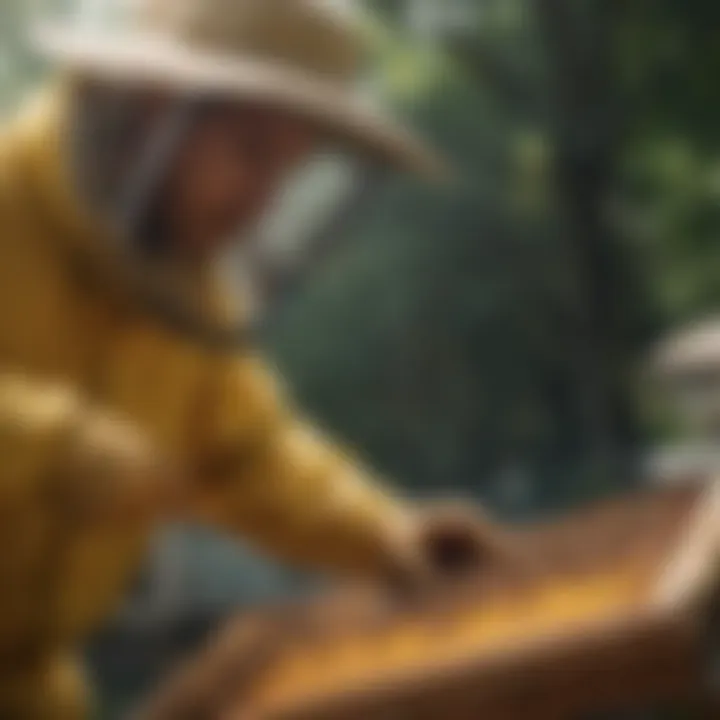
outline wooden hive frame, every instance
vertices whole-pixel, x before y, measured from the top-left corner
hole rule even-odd
[[[720,554],[720,483],[688,483],[682,486],[645,492],[583,510],[567,518],[518,531],[519,543],[536,562],[520,569],[497,568],[442,588],[411,605],[387,601],[389,596],[379,590],[320,599],[308,605],[270,613],[275,642],[265,642],[265,662],[255,664],[249,676],[225,679],[223,696],[208,713],[195,715],[210,720],[425,720],[553,720],[574,719],[592,711],[622,709],[699,697],[706,692],[712,650],[706,641],[715,614]],[[262,623],[252,616],[219,637],[227,652],[243,655],[240,638]],[[481,619],[477,647],[465,640],[476,631],[444,632],[458,617]],[[432,641],[418,642],[421,657],[398,656],[396,649],[402,638],[423,637],[431,627]],[[557,613],[556,598],[572,600],[567,617]],[[612,603],[604,601],[607,588],[620,588]],[[291,667],[302,670],[302,681],[293,685]],[[202,659],[189,674],[202,675]],[[526,632],[512,628],[513,617]],[[487,643],[487,628],[495,640]],[[351,672],[340,671],[348,661]]]

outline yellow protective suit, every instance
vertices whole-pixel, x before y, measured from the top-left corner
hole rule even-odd
[[[328,569],[367,572],[379,569],[389,532],[404,521],[404,508],[367,479],[357,465],[298,420],[283,401],[271,373],[251,354],[233,359],[204,350],[173,334],[139,311],[103,257],[106,239],[74,195],[63,153],[66,141],[67,93],[53,90],[1,131],[0,145],[0,549],[0,717],[60,720],[84,715],[83,682],[71,660],[75,646],[113,610],[143,556],[152,531],[173,508],[185,508],[191,519],[239,534],[285,560]],[[153,459],[155,452],[173,460],[191,479],[179,504],[165,471],[158,471]],[[97,268],[96,277],[78,272],[78,266]]]

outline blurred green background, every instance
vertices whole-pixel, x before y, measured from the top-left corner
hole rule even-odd
[[[640,482],[639,464],[666,424],[646,411],[641,379],[651,344],[671,327],[713,312],[720,298],[720,93],[716,85],[720,72],[720,3],[706,0],[376,0],[370,28],[378,53],[378,87],[392,104],[440,147],[458,169],[459,182],[444,188],[424,187],[407,180],[368,173],[354,175],[320,221],[291,217],[286,228],[318,244],[343,239],[275,308],[266,327],[266,344],[301,401],[323,425],[360,450],[377,468],[417,495],[462,494],[479,498],[504,517],[518,518],[568,506]],[[142,610],[115,623],[92,648],[93,664],[109,698],[128,700],[230,608],[301,590],[306,582],[220,541],[188,531],[173,531],[164,546],[181,559],[167,603],[152,624]],[[26,49],[23,32],[32,17],[63,8],[58,0],[0,0],[0,108],[10,113],[45,71]],[[307,190],[315,199],[326,197],[331,179],[321,177]],[[152,595],[154,567],[145,579]]]

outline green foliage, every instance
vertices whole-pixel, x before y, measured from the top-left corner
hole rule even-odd
[[[398,181],[381,193],[361,224],[346,229],[352,245],[318,276],[276,329],[273,341],[281,364],[302,398],[325,422],[366,452],[385,471],[419,492],[472,491],[507,512],[528,512],[524,503],[505,504],[503,486],[508,473],[522,474],[532,486],[528,502],[535,510],[595,494],[613,484],[587,455],[589,444],[578,389],[586,380],[577,360],[576,310],[584,301],[571,248],[563,235],[552,171],[556,148],[542,98],[550,92],[536,32],[527,16],[518,14],[516,27],[506,27],[501,37],[481,35],[474,44],[442,52],[426,47],[412,63],[414,42],[395,35],[403,70],[421,75],[423,93],[392,96],[453,160],[462,180],[458,186],[440,190]],[[623,336],[617,342],[631,354],[640,340]]]
[[[716,79],[720,66],[720,52],[712,29],[720,19],[720,8],[713,3],[694,0],[679,6],[671,2],[650,3],[635,1],[622,10],[623,21],[618,34],[619,75],[623,83],[623,96],[632,110],[628,124],[634,143],[624,160],[627,199],[633,202],[635,237],[651,270],[655,292],[666,316],[673,322],[682,322],[717,307],[720,298],[716,278],[718,255],[718,163],[720,115]]]
[[[718,196],[716,66],[720,59],[713,33],[719,9],[712,3],[633,2],[614,7],[588,1],[565,13],[571,33],[563,48],[542,15],[567,3],[521,2],[502,29],[480,25],[474,34],[415,51],[417,41],[395,31],[395,53],[388,53],[387,76],[402,78],[391,94],[461,168],[462,187],[438,193],[400,182],[383,191],[363,222],[347,229],[354,244],[323,271],[276,330],[274,344],[283,367],[314,412],[373,457],[381,467],[416,489],[449,489],[461,485],[494,501],[508,469],[521,469],[535,487],[533,506],[564,504],[628,481],[618,465],[657,424],[653,418],[643,429],[635,381],[650,341],[665,328],[717,306]],[[579,264],[592,220],[587,210],[571,228],[565,220],[574,200],[557,176],[563,162],[588,164],[582,183],[599,166],[609,179],[589,192],[600,211],[604,259]],[[592,405],[615,388],[636,420],[594,423]],[[587,284],[588,268],[609,308],[601,325],[594,324]],[[377,3],[395,23],[402,19],[402,3]],[[583,351],[595,328],[603,328],[595,350]],[[567,54],[570,71],[552,64],[553,55]],[[598,383],[595,401],[585,390]],[[604,356],[593,369],[598,350]]]

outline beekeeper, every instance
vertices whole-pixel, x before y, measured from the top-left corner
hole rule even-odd
[[[206,524],[247,539],[282,560],[325,571],[368,576],[426,572],[435,546],[448,538],[478,549],[492,543],[487,528],[473,516],[415,507],[397,497],[303,419],[284,396],[274,375],[249,343],[242,308],[233,307],[216,276],[214,260],[228,242],[256,224],[287,177],[324,143],[331,142],[368,159],[434,178],[444,173],[443,164],[409,133],[378,114],[355,94],[364,56],[353,16],[318,0],[142,0],[112,35],[78,26],[46,28],[37,36],[59,75],[3,128],[0,143],[0,532],[0,717],[57,720],[84,717],[88,707],[86,686],[74,656],[77,645],[118,606],[160,522],[175,519]]]

